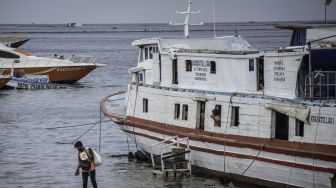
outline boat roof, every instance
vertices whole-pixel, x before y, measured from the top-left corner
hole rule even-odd
[[[225,52],[259,52],[249,44],[245,39],[240,37],[228,36],[229,37],[206,38],[184,39],[165,39],[157,38],[145,39],[137,40],[132,43],[133,46],[140,46],[153,44],[157,44],[160,48],[161,52],[166,52],[172,49],[176,49],[180,51],[191,52],[206,52],[210,53],[212,52],[216,53]]]
[[[287,23],[283,24],[275,24],[274,26],[275,28],[284,29],[297,30],[314,29],[320,29],[325,28],[323,29],[330,28],[336,28],[336,24],[302,24]]]
[[[4,50],[2,49],[8,49],[8,47],[1,43],[0,44],[0,49]]]

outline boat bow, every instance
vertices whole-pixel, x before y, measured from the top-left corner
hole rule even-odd
[[[107,96],[103,98],[100,102],[100,109],[103,114],[108,117],[114,122],[118,124],[124,124],[124,123],[126,119],[126,114],[125,97],[126,93],[125,91],[121,91]]]

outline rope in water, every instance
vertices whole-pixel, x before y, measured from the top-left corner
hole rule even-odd
[[[115,155],[110,155],[110,157],[114,158],[125,157],[130,155],[128,154],[113,154]]]

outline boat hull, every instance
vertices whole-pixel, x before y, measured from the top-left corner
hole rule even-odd
[[[3,77],[5,78],[0,78],[0,89],[6,85],[11,79],[11,77]]]
[[[56,83],[66,84],[70,84],[74,83],[78,81],[84,77],[93,70],[98,67],[95,65],[88,65],[84,66],[74,66],[52,67],[15,67],[14,70],[14,75],[21,74],[43,75],[48,75],[49,79],[49,82]],[[8,69],[4,72],[10,72],[10,69]]]
[[[270,187],[332,187],[331,181],[336,173],[336,149],[334,145],[308,143],[247,136],[210,132],[157,121],[153,121],[142,118],[131,116],[124,116],[113,113],[114,109],[117,105],[111,103],[111,101],[116,101],[118,96],[112,95],[104,98],[100,103],[100,107],[105,116],[109,117],[113,121],[132,139],[136,142],[138,147],[143,151],[151,153],[150,146],[158,142],[174,136],[185,137],[189,137],[190,142],[192,169],[193,173],[200,171],[202,175],[211,176],[230,176],[236,181],[240,181]],[[129,96],[127,96],[125,105],[130,102]],[[155,155],[160,153],[154,151]]]
[[[228,176],[234,179],[234,181],[241,182],[250,183],[262,186],[273,187],[331,187],[330,180],[336,172],[333,168],[327,166],[335,166],[335,162],[325,161],[321,160],[320,162],[324,167],[315,167],[311,164],[301,164],[294,161],[306,161],[310,159],[303,157],[299,157],[266,151],[262,151],[255,149],[225,145],[224,142],[220,143],[216,143],[215,139],[209,141],[203,136],[191,138],[190,141],[192,169],[193,174],[198,174],[215,177]],[[148,153],[152,152],[148,147],[173,135],[186,136],[178,128],[176,131],[166,130],[166,133],[143,128],[135,121],[127,121],[125,125],[118,124],[122,130],[127,133],[128,137],[135,141],[140,149]]]

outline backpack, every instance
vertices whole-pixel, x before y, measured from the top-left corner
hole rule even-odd
[[[92,151],[94,156],[94,161],[93,161],[95,165],[96,166],[100,166],[98,165],[102,164],[102,158],[98,152],[97,152],[92,148],[90,148]],[[89,148],[89,147],[86,147],[87,153],[89,154],[88,150]]]

